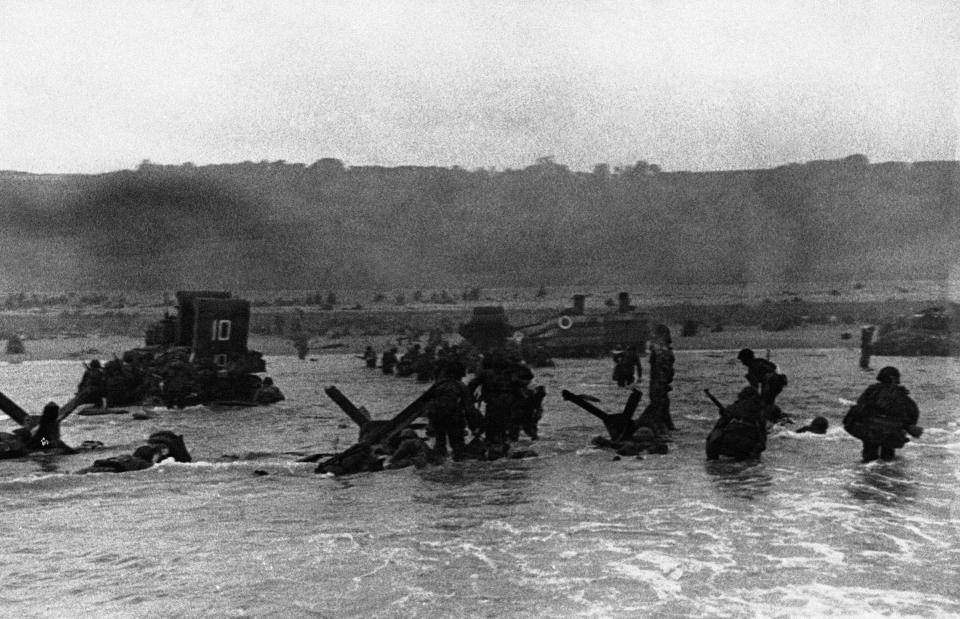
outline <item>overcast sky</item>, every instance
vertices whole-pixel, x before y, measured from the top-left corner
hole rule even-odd
[[[40,172],[98,172],[135,167],[143,159],[172,164],[280,160],[309,163],[323,157],[337,157],[349,165],[422,165],[521,168],[546,155],[576,170],[646,160],[670,171],[755,168],[863,153],[872,161],[957,159],[960,12],[953,1],[833,2],[532,1],[385,0],[380,2],[140,0],[90,1],[0,0],[0,169]]]

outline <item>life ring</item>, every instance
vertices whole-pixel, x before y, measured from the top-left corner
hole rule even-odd
[[[572,318],[568,315],[560,316],[557,322],[559,328],[564,330],[568,330],[573,326],[574,322]]]

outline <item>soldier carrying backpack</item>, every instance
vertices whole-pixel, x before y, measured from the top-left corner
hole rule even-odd
[[[877,383],[869,386],[859,397],[856,404],[850,408],[843,421],[844,429],[853,436],[861,440],[863,445],[862,456],[864,463],[880,459],[887,461],[894,460],[895,450],[903,447],[909,440],[908,436],[919,437],[923,429],[917,426],[919,411],[916,403],[909,396],[909,391],[900,384],[900,374],[896,367],[888,366],[881,369],[877,376]]]

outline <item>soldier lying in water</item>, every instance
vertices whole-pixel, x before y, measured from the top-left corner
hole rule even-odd
[[[432,463],[439,463],[436,455],[425,441],[412,428],[406,428],[399,435],[400,441],[395,450],[387,460],[384,469],[397,469],[411,466],[422,468]]]
[[[83,468],[77,473],[114,473],[127,472],[146,469],[161,461],[171,458],[178,462],[191,462],[191,457],[185,446],[182,435],[178,435],[170,431],[163,430],[153,433],[148,437],[146,445],[139,447],[131,454],[112,457],[95,461],[91,467]]]
[[[829,422],[825,417],[817,416],[808,425],[795,430],[795,433],[802,433],[825,434],[829,427]]]
[[[260,388],[256,392],[254,396],[254,401],[259,404],[266,405],[273,404],[285,400],[285,397],[270,377],[265,377]]]

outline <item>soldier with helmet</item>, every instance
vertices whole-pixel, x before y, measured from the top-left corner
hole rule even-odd
[[[502,350],[492,350],[484,356],[480,369],[468,384],[468,389],[471,395],[479,391],[478,401],[484,402],[483,430],[487,446],[486,458],[492,460],[507,456],[509,450],[508,435],[513,415],[515,400],[511,373],[512,365]]]
[[[441,457],[446,455],[448,442],[454,461],[461,460],[465,457],[465,434],[469,421],[474,419],[472,394],[462,380],[467,373],[462,363],[455,361],[445,364],[442,376],[433,387],[434,399],[429,403],[427,416],[434,433],[435,438],[434,453]]]
[[[894,366],[888,366],[881,369],[876,378],[877,382],[865,389],[858,399],[856,404],[850,408],[843,421],[844,428],[848,433],[862,441],[862,459],[864,463],[879,459],[889,461],[894,459],[896,449],[902,448],[909,440],[908,435],[919,437],[923,429],[918,427],[919,409],[906,388],[900,385],[900,372]]]
[[[99,360],[93,359],[85,366],[85,370],[77,389],[77,404],[91,404],[99,408],[103,406],[106,395],[106,376]]]
[[[715,460],[722,456],[727,456],[739,461],[759,458],[766,447],[767,429],[764,411],[765,406],[758,391],[753,386],[747,386],[741,390],[735,402],[729,406],[724,406],[714,399],[719,409],[720,417],[706,440],[706,454],[708,459]]]
[[[769,407],[774,406],[776,398],[787,384],[787,377],[779,371],[777,365],[767,359],[757,357],[752,349],[744,348],[739,351],[737,358],[747,369],[745,377],[750,385],[759,391],[762,401]]]
[[[650,427],[656,434],[676,430],[670,411],[669,393],[672,389],[672,383],[674,376],[674,356],[670,329],[665,325],[659,324],[654,327],[653,338],[650,343],[650,356],[649,403],[637,422],[639,426]]]

